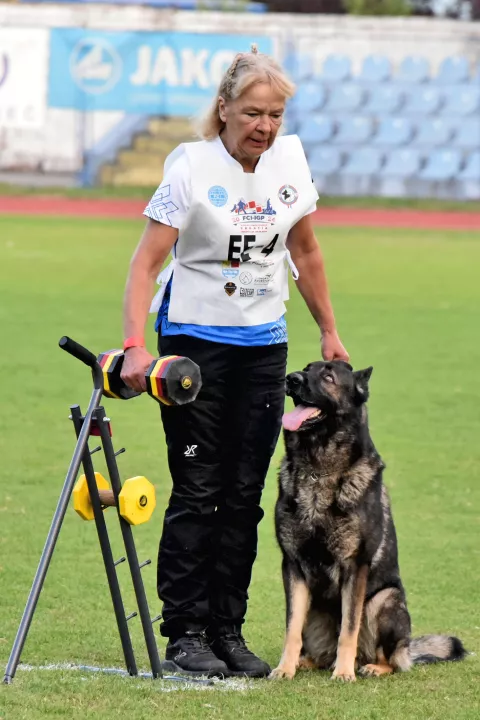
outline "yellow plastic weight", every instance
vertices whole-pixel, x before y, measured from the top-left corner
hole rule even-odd
[[[156,506],[155,487],[143,476],[138,476],[126,480],[119,495],[119,511],[123,518],[132,525],[138,525],[147,522],[150,518]]]
[[[73,503],[75,511],[85,520],[93,520],[94,518],[93,508],[91,502],[87,483],[85,475],[82,475],[75,485],[73,492]],[[96,483],[99,490],[106,490],[110,487],[108,482],[101,473],[95,472]]]

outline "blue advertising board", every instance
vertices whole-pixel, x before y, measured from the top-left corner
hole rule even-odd
[[[78,28],[51,29],[49,79],[49,106],[87,111],[102,110],[115,110],[130,113],[187,116],[202,110],[210,102],[223,74],[237,53],[248,51],[252,42],[257,42],[260,52],[272,54],[273,46],[270,38],[253,34],[229,35],[163,32],[121,32],[91,31]]]

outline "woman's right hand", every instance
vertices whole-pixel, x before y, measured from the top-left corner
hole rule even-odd
[[[125,357],[121,373],[121,378],[128,387],[138,392],[146,392],[146,386],[145,373],[149,366],[156,358],[149,353],[144,347],[136,346],[130,348],[125,351]]]

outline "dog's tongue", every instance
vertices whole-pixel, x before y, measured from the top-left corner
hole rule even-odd
[[[282,419],[283,427],[288,430],[293,432],[297,430],[302,424],[306,420],[315,413],[318,413],[318,409],[314,407],[307,407],[302,405],[298,405],[291,411],[284,414]]]

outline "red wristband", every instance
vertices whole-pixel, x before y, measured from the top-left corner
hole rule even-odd
[[[139,337],[129,337],[124,341],[123,346],[123,350],[125,351],[130,348],[139,346],[141,347],[145,347],[145,342],[143,338]]]

